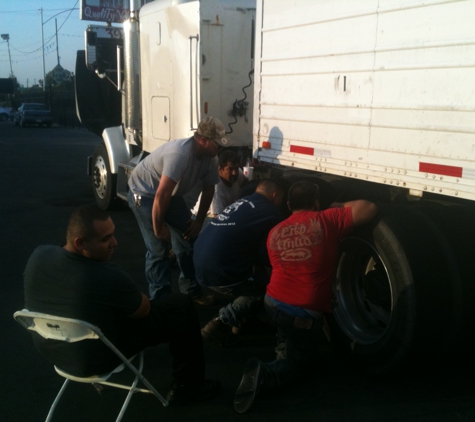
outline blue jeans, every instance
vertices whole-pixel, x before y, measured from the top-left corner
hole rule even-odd
[[[210,289],[219,293],[230,296],[235,299],[235,300],[219,310],[218,318],[222,320],[223,322],[232,326],[237,327],[243,322],[245,318],[256,315],[262,307],[262,302],[267,284],[251,278],[240,283],[230,286],[209,286]]]
[[[316,358],[319,351],[319,341],[320,333],[323,327],[323,317],[315,319],[309,317],[308,326],[303,327],[296,318],[279,309],[266,296],[264,300],[264,306],[272,323],[277,327],[277,333],[276,360],[263,364],[264,374],[264,388],[271,388],[279,387],[293,383],[301,379],[316,362]]]
[[[149,293],[151,299],[168,296],[171,292],[171,267],[169,259],[169,253],[170,247],[168,243],[156,237],[153,230],[152,215],[153,198],[142,197],[137,209],[133,193],[129,190],[128,197],[128,203],[136,218],[147,249],[145,267],[146,278],[149,285]],[[179,280],[179,288],[181,292],[195,298],[201,294],[201,288],[196,281],[192,255],[193,250],[192,243],[183,239],[183,234],[190,216],[189,212],[182,197],[173,196],[164,220],[171,233],[171,245],[176,255],[181,272]]]

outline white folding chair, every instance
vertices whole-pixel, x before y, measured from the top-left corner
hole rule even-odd
[[[46,422],[51,420],[55,409],[69,382],[73,381],[85,383],[106,385],[118,388],[129,390],[127,397],[116,420],[120,422],[132,397],[133,393],[138,392],[153,394],[159,399],[164,406],[168,406],[168,401],[161,396],[158,392],[142,374],[143,364],[143,352],[138,353],[139,361],[139,370],[131,362],[133,358],[129,360],[104,336],[98,327],[81,320],[66,318],[40,313],[34,312],[25,309],[14,313],[14,319],[26,329],[36,332],[44,338],[63,341],[72,343],[89,339],[101,340],[107,346],[124,362],[114,370],[105,374],[83,378],[72,375],[55,366],[55,371],[66,379],[52,405],[47,417]],[[125,368],[126,366],[135,374],[135,378],[131,386],[108,382],[107,379],[114,373],[119,372]],[[149,389],[137,388],[139,380]]]

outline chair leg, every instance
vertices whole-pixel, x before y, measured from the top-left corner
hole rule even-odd
[[[169,403],[151,384],[142,374],[141,371],[137,370],[130,362],[124,361],[124,363],[138,378],[156,397],[160,400],[164,407],[168,407]]]
[[[51,420],[55,409],[67,386],[70,380],[68,379],[66,379],[62,386],[53,403],[51,407],[47,417],[46,422],[50,422]]]
[[[129,392],[118,416],[115,422],[119,422],[123,419],[122,418],[135,391],[140,378],[136,375]],[[141,375],[143,368],[143,352],[142,350],[139,354],[139,366],[138,370]]]

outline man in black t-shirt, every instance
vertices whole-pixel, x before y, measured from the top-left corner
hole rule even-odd
[[[140,292],[131,278],[123,271],[107,262],[111,257],[117,242],[114,236],[115,226],[106,212],[91,206],[81,206],[74,212],[69,222],[67,233],[67,242],[64,247],[48,245],[39,247],[34,251],[27,264],[24,275],[25,291],[25,307],[31,311],[84,320],[98,327],[126,357],[131,357],[145,348],[167,342],[174,359],[174,383],[166,398],[172,403],[178,404],[194,399],[202,399],[213,396],[219,388],[219,383],[204,378],[205,369],[204,358],[199,322],[192,302],[186,295],[176,294],[162,300],[150,300]],[[44,338],[33,332],[35,344],[42,355],[59,368],[78,376],[85,377],[108,372],[120,364],[120,360],[101,341],[88,341],[69,343]]]
[[[256,313],[262,303],[267,279],[262,270],[263,266],[269,266],[266,245],[267,236],[272,227],[284,219],[280,208],[283,196],[283,189],[273,181],[265,179],[258,184],[255,193],[240,199],[230,205],[204,228],[195,243],[193,255],[197,281],[202,285],[220,293],[231,296],[235,300],[219,310],[218,316],[209,322],[202,330],[202,336],[217,341],[224,346],[233,342],[237,339],[232,333],[232,327],[239,328],[244,320]],[[261,269],[260,273],[256,274],[256,268]]]

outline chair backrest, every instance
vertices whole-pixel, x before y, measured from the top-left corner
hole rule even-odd
[[[26,309],[14,313],[14,319],[21,325],[28,330],[36,332],[46,339],[51,339],[69,342],[76,342],[88,339],[102,339],[103,335],[99,329],[91,324],[80,320],[55,316],[36,312],[31,312]]]

